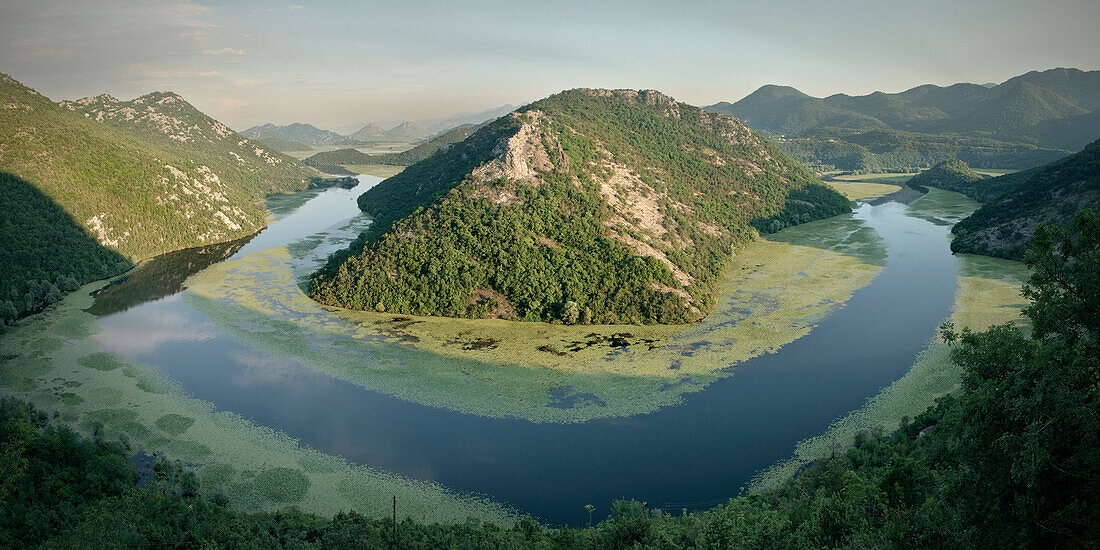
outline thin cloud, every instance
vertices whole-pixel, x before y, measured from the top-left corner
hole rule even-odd
[[[242,56],[247,55],[243,49],[239,49],[228,47],[217,49],[204,49],[203,53],[207,55],[217,56],[226,55],[228,54]]]

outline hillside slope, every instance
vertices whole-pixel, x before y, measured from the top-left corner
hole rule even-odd
[[[524,107],[483,127],[465,140],[379,184],[359,197],[360,208],[377,218],[363,241],[335,257],[311,278],[310,295],[322,303],[349,308],[436,315],[607,323],[677,323],[695,321],[710,311],[721,273],[735,248],[754,238],[753,226],[765,231],[849,211],[849,203],[739,121],[683,104],[654,91],[579,89],[563,92]]]
[[[12,299],[19,315],[42,307],[53,286],[61,291],[125,270],[132,262],[173,250],[226,241],[256,232],[264,225],[266,213],[259,197],[272,188],[266,180],[235,177],[246,170],[221,171],[213,156],[189,154],[189,145],[158,146],[171,137],[153,137],[154,130],[127,131],[61,107],[6,75],[0,75],[0,170],[6,191],[0,198],[0,210],[6,212],[0,230],[0,238],[8,244],[0,301]],[[277,189],[303,188],[309,183],[288,181]],[[42,220],[52,220],[46,229]]]
[[[1003,191],[953,228],[955,235],[951,245],[952,251],[983,254],[1014,259],[1023,259],[1027,242],[1040,223],[1066,227],[1078,211],[1100,201],[1100,139],[1080,152],[1045,166],[988,180],[981,185]]]
[[[154,92],[129,101],[120,101],[106,94],[74,101],[62,101],[59,105],[93,120],[112,126],[136,139],[186,158],[195,163],[209,167],[219,178],[259,200],[269,194],[304,189],[311,177],[318,174],[294,159],[259,143],[246,138],[198,110],[178,95],[171,92]]]

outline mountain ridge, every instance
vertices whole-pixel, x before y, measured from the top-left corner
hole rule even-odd
[[[293,123],[286,125],[278,125],[270,123],[254,126],[240,132],[241,135],[250,139],[259,140],[272,137],[313,145],[338,145],[347,143],[347,138],[335,132],[320,129],[308,123]]]
[[[992,87],[966,83],[943,86],[923,84],[898,93],[876,92],[859,96],[838,93],[819,99],[787,86],[766,85],[736,102],[720,102],[703,108],[741,118],[756,129],[777,135],[783,149],[809,163],[844,170],[913,169],[953,158],[960,158],[972,165],[993,168],[1024,168],[1044,164],[1081,148],[1100,136],[1097,111],[1100,107],[1100,71],[1057,68],[1018,75]],[[880,141],[877,147],[866,147],[867,133],[875,131],[890,136],[895,145]]]
[[[9,246],[0,286],[4,298],[19,296],[13,305],[16,315],[24,315],[60,298],[61,293],[97,279],[114,275],[140,260],[174,250],[232,240],[258,231],[265,224],[266,212],[261,200],[267,192],[307,188],[311,169],[244,139],[208,117],[185,120],[171,114],[169,108],[193,109],[172,93],[147,94],[139,114],[133,104],[102,94],[85,102],[88,113],[57,104],[7,75],[0,75],[0,172],[4,187],[0,236]],[[222,171],[230,156],[218,160],[203,136],[221,134],[217,141],[250,148],[253,162],[245,162],[235,171]],[[38,226],[41,219],[56,220],[49,232]],[[260,174],[279,175],[280,181],[265,180]],[[236,177],[247,172],[255,178]]]

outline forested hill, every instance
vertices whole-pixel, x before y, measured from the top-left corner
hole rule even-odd
[[[703,111],[653,91],[576,89],[528,105],[480,129],[465,140],[379,184],[359,198],[360,207],[377,218],[370,233],[350,251],[335,256],[311,278],[310,295],[322,303],[350,308],[437,315],[596,323],[675,323],[695,321],[711,310],[722,270],[736,247],[752,240],[755,227],[765,231],[849,211],[849,202],[736,119]]]
[[[1045,166],[982,181],[979,188],[998,193],[990,197],[980,196],[986,203],[969,217],[958,223],[952,230],[956,235],[951,245],[952,251],[984,254],[1015,259],[1023,259],[1027,241],[1040,223],[1061,226],[1067,226],[1077,211],[1100,202],[1100,139],[1080,152]]]
[[[943,87],[925,84],[899,93],[876,92],[862,97],[839,94],[817,99],[788,86],[765,86],[735,103],[721,102],[704,108],[738,117],[755,129],[782,136],[783,147],[811,163],[836,166],[842,169],[902,169],[928,165],[952,158],[962,159],[973,166],[999,168],[1025,168],[1041,165],[1078,150],[1098,137],[1100,122],[1100,72],[1060,68],[1020,75],[994,87],[963,83]]]
[[[231,130],[223,124],[201,112],[178,95],[170,92],[154,92],[129,101],[120,101],[106,94],[74,101],[62,101],[61,106],[92,119],[114,127],[139,140],[187,158],[192,162],[209,167],[221,179],[257,198],[269,194],[304,189],[316,172],[294,159],[257,142],[250,140]]]
[[[259,196],[270,189],[265,181],[237,179],[235,171],[223,172],[210,156],[190,155],[187,145],[163,145],[171,136],[155,139],[136,129],[128,130],[70,111],[5,75],[0,75],[0,171],[6,191],[0,198],[0,211],[6,212],[0,230],[6,253],[0,284],[0,307],[9,300],[19,315],[36,310],[72,287],[124,270],[130,262],[178,249],[229,240],[253,233],[263,226],[266,214]],[[304,188],[309,183],[288,178],[278,189]],[[40,223],[43,219],[54,220],[47,232]],[[282,155],[267,157],[282,164]]]
[[[467,138],[481,125],[477,126],[466,124],[451,129],[420,144],[406,151],[397,153],[375,154],[368,154],[352,148],[324,151],[313,155],[302,161],[307,165],[322,169],[326,167],[345,165],[365,165],[374,164],[407,166],[428,158],[435,153]]]
[[[958,192],[979,200],[977,196],[982,188],[980,183],[985,177],[971,169],[965,162],[956,159],[940,162],[931,168],[920,173],[907,180],[906,185],[922,192],[927,192],[928,186]]]

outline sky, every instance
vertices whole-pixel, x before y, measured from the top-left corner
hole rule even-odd
[[[998,83],[1028,71],[1060,67],[1100,70],[1100,3],[1095,0],[853,1],[649,1],[615,2],[544,0],[531,2],[390,0],[383,2],[293,0],[289,2],[130,0],[0,0],[0,70],[57,101],[107,93],[124,100],[161,89],[177,92],[201,110],[240,131],[255,124],[303,122],[349,132],[362,123],[428,119],[528,102],[574,87],[657,89],[692,105],[739,100],[764,84],[788,84],[814,96],[901,91],[921,84]]]

